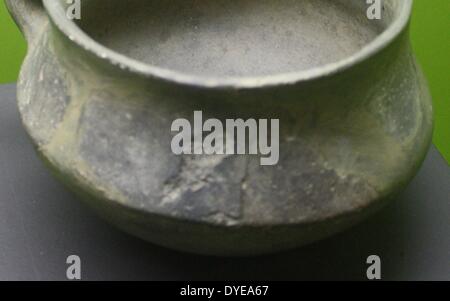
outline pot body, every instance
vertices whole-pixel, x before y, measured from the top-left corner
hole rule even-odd
[[[372,56],[348,69],[311,80],[288,84],[241,88],[232,87],[212,88],[189,85],[146,77],[109,63],[77,45],[45,17],[38,2],[10,1],[8,5],[27,35],[30,46],[18,83],[18,102],[23,122],[38,151],[53,172],[101,215],[122,229],[144,239],[170,248],[206,254],[225,255],[253,255],[293,248],[328,236],[356,223],[380,208],[409,182],[417,171],[429,147],[432,133],[432,106],[426,83],[411,51],[407,29],[401,32],[394,41]],[[203,118],[232,119],[280,119],[279,162],[273,166],[260,166],[260,157],[245,155],[193,155],[177,156],[171,152],[171,123],[178,118],[192,119],[196,110],[202,110]],[[18,11],[26,9],[32,17],[21,21]]]

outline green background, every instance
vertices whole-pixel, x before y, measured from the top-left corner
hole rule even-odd
[[[434,143],[450,163],[450,40],[450,0],[415,0],[415,4],[411,32],[414,49],[429,81],[433,97],[435,112],[435,126]],[[0,83],[14,82],[17,77],[18,71],[26,50],[26,45],[6,10],[3,0],[0,1]]]

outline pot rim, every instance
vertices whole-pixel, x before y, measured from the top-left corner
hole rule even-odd
[[[236,89],[251,88],[258,88],[296,84],[332,75],[346,70],[362,62],[378,53],[394,41],[408,25],[412,12],[413,0],[402,0],[398,15],[375,39],[352,55],[332,63],[300,71],[262,76],[250,76],[220,77],[196,75],[147,64],[119,53],[99,43],[82,31],[74,21],[67,18],[61,1],[49,0],[42,0],[52,22],[67,38],[78,46],[91,53],[101,60],[129,72],[146,77],[183,85],[205,88],[232,88]]]

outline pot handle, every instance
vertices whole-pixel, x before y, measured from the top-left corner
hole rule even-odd
[[[41,0],[5,0],[6,6],[11,15],[25,37],[28,43],[31,43],[34,38],[36,38],[41,28],[41,25],[48,20]]]

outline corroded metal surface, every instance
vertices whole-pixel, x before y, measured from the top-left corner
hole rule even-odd
[[[209,254],[232,255],[255,254],[291,248],[328,236],[357,222],[379,208],[406,185],[416,172],[429,146],[432,128],[432,113],[430,97],[409,45],[407,26],[411,1],[385,1],[386,18],[374,24],[364,19],[364,1],[303,1],[212,1],[198,6],[188,5],[192,1],[177,1],[171,9],[156,1],[110,1],[88,1],[83,8],[86,14],[78,26],[64,17],[64,8],[59,1],[44,1],[45,8],[37,1],[6,1],[9,7],[27,37],[30,47],[19,79],[18,102],[24,123],[39,152],[58,177],[79,194],[102,215],[123,229],[147,240],[173,248]],[[276,166],[260,166],[258,158],[246,155],[176,156],[171,151],[171,122],[177,118],[192,119],[193,111],[201,109],[206,118],[275,118],[280,120],[280,160]],[[42,13],[46,9],[51,21]],[[96,39],[90,39],[79,28]]]

